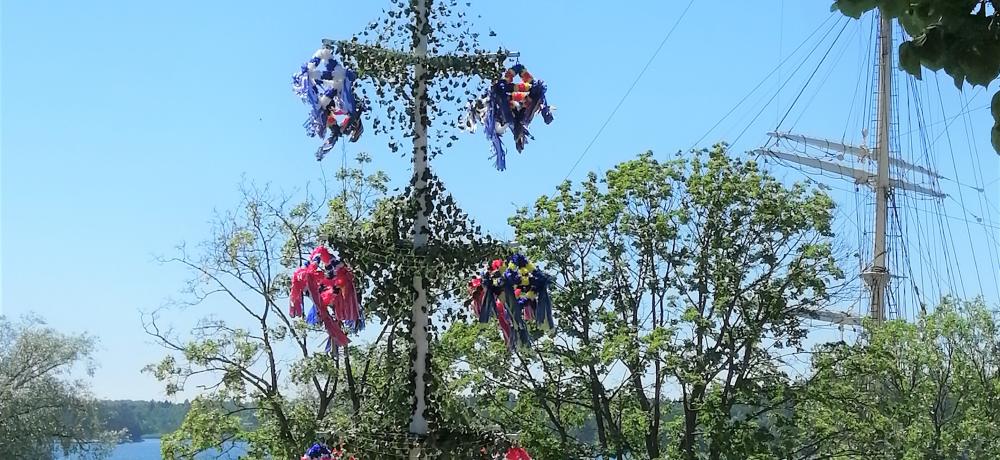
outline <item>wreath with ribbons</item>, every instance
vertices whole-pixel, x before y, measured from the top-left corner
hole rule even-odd
[[[537,112],[541,114],[545,123],[550,124],[553,120],[553,107],[548,104],[546,97],[547,88],[543,80],[536,80],[524,65],[518,63],[507,70],[490,88],[485,96],[469,103],[466,114],[461,123],[466,130],[474,133],[479,122],[484,125],[484,131],[491,144],[492,158],[497,169],[502,171],[506,169],[506,153],[502,138],[503,134],[509,129],[513,135],[517,151],[522,152],[529,139],[534,139],[527,128]]]
[[[548,330],[555,327],[552,312],[552,302],[549,293],[551,277],[539,269],[522,254],[515,254],[506,261],[497,259],[490,262],[484,271],[469,282],[470,299],[468,303],[473,313],[481,323],[488,323],[492,316],[496,316],[507,347],[512,350],[516,345],[528,346],[532,342],[528,329],[528,322],[534,322],[539,329]]]
[[[352,86],[357,77],[355,72],[345,67],[334,58],[331,49],[324,47],[315,52],[312,58],[301,66],[300,71],[293,75],[293,90],[310,109],[309,116],[304,124],[308,135],[312,137],[327,137],[316,153],[317,161],[322,160],[342,136],[347,136],[351,142],[357,142],[364,130],[361,122],[362,104],[355,96]]]

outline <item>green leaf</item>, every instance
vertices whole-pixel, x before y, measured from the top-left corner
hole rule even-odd
[[[1000,124],[1000,90],[998,90],[992,98],[991,105],[991,111],[994,119]]]
[[[861,17],[865,13],[877,7],[878,3],[876,0],[839,0],[834,3],[830,11],[839,11],[848,16],[857,19]]]
[[[915,45],[910,41],[902,43],[899,47],[899,63],[901,68],[918,79],[922,79],[922,66]]]
[[[991,142],[996,152],[1000,155],[1000,91],[994,94],[991,104],[991,111],[995,121],[995,124],[991,131]]]
[[[1000,154],[1000,122],[999,120],[992,130],[991,141],[994,148],[997,153]]]

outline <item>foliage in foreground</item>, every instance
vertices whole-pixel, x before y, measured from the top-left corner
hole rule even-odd
[[[870,329],[870,336],[858,345],[832,344],[821,347],[813,365],[819,370],[814,383],[808,387],[802,404],[796,407],[798,424],[804,436],[800,441],[800,450],[819,458],[984,459],[1000,458],[1000,440],[996,435],[1000,420],[1000,338],[995,315],[982,300],[967,302],[945,299],[932,312],[922,314],[915,323],[896,321]]]
[[[97,405],[83,381],[70,378],[75,366],[87,366],[94,349],[95,342],[91,337],[62,334],[46,326],[37,318],[27,318],[20,322],[14,322],[0,315],[0,458],[7,459],[21,458],[44,459],[53,458],[58,448],[62,453],[99,457],[118,439],[119,433],[105,431],[97,412]]]
[[[147,369],[175,393],[198,380],[206,389],[194,402],[179,430],[162,440],[165,458],[190,458],[200,451],[237,440],[250,443],[248,458],[292,457],[318,439],[349,438],[352,448],[363,452],[384,452],[405,446],[411,393],[407,377],[411,348],[407,325],[413,275],[422,272],[434,318],[455,317],[454,302],[447,304],[464,286],[466,276],[497,247],[479,232],[435,178],[430,179],[431,194],[428,230],[432,257],[425,259],[407,247],[416,206],[407,190],[389,195],[386,175],[353,168],[339,172],[346,185],[341,195],[318,203],[307,201],[298,204],[251,186],[243,190],[243,204],[234,212],[220,215],[215,222],[213,236],[194,253],[183,251],[171,261],[188,267],[194,276],[188,290],[189,300],[182,309],[211,305],[217,316],[204,318],[190,333],[177,333],[163,327],[158,314],[147,318],[147,330],[171,353]],[[288,275],[314,247],[329,240],[356,272],[358,289],[365,294],[365,310],[370,322],[366,340],[356,339],[346,352],[332,354],[324,352],[325,333],[287,315]],[[438,446],[479,451],[476,420],[466,406],[452,401],[457,397],[446,390],[433,392],[435,432],[447,434]],[[362,155],[361,165],[371,161]]]
[[[557,333],[540,339],[534,348],[507,355],[477,329],[460,325],[451,331],[454,357],[469,366],[454,371],[466,390],[487,402],[489,417],[525,433],[524,441],[544,458],[556,458],[568,452],[586,455],[696,458],[704,449],[711,458],[724,458],[729,452],[762,455],[772,452],[761,418],[785,418],[787,402],[794,383],[781,366],[782,357],[800,350],[805,331],[799,315],[830,302],[841,274],[834,262],[831,241],[832,200],[800,184],[787,188],[752,164],[726,156],[724,144],[710,150],[661,162],[648,152],[614,167],[600,180],[594,173],[576,187],[567,182],[552,196],[544,196],[510,219],[520,247],[557,277],[561,288],[554,296],[560,325]],[[582,442],[572,436],[590,424],[596,425],[597,440]],[[748,406],[755,408],[750,416],[734,419],[731,414]],[[671,404],[667,396],[679,398],[680,405]],[[507,394],[518,402],[509,408]]]
[[[836,268],[830,225],[833,209],[830,198],[804,185],[784,186],[751,163],[729,158],[722,147],[661,162],[648,153],[618,165],[599,180],[595,174],[576,186],[567,183],[510,219],[520,248],[558,278],[554,289],[559,326],[555,332],[534,331],[535,346],[507,352],[494,326],[469,323],[452,301],[478,263],[505,249],[482,236],[435,179],[430,246],[440,261],[429,267],[405,247],[415,208],[407,192],[389,195],[384,175],[355,169],[341,171],[347,187],[342,195],[322,205],[289,205],[287,200],[248,191],[240,211],[220,217],[216,234],[199,254],[177,259],[195,271],[194,306],[219,296],[212,309],[225,317],[207,320],[182,337],[149,324],[150,330],[173,352],[151,369],[174,392],[193,379],[210,379],[178,431],[164,440],[165,458],[191,458],[196,452],[235,440],[250,442],[249,458],[296,456],[315,439],[342,440],[361,458],[398,458],[406,449],[405,431],[411,403],[407,383],[410,343],[404,324],[412,291],[407,283],[415,272],[426,273],[434,319],[434,444],[439,450],[429,458],[473,458],[489,443],[490,426],[517,433],[537,458],[587,458],[595,455],[682,459],[941,458],[993,458],[998,452],[989,434],[1000,413],[997,396],[1000,338],[992,316],[982,303],[945,302],[914,324],[886,322],[856,344],[829,344],[812,351],[811,370],[789,360],[807,354],[800,315],[838,299],[842,273]],[[372,322],[369,338],[334,356],[322,352],[322,332],[286,318],[287,275],[300,256],[321,241],[332,240],[357,269]]]
[[[910,38],[899,45],[899,64],[904,70],[918,78],[922,77],[922,67],[934,71],[943,70],[954,79],[956,87],[961,89],[964,83],[986,87],[1000,76],[1000,0],[836,0],[833,7],[856,19],[867,12],[877,8],[885,14],[898,19]],[[992,97],[992,113],[995,123],[991,132],[991,141],[996,152],[1000,155],[1000,90]]]

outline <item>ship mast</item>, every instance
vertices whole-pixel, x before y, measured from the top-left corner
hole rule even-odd
[[[755,153],[784,161],[788,161],[833,173],[852,179],[857,183],[870,186],[875,194],[874,245],[873,257],[860,275],[870,291],[869,315],[875,323],[880,323],[886,319],[890,273],[887,263],[888,248],[886,243],[889,201],[895,189],[904,190],[939,199],[947,196],[938,190],[891,177],[890,166],[895,170],[907,170],[931,179],[942,178],[935,171],[892,157],[890,149],[893,57],[892,42],[892,18],[879,11],[878,40],[879,46],[878,65],[877,112],[876,126],[877,141],[873,156],[865,145],[855,146],[796,134],[775,132],[769,133],[772,138],[789,140],[853,156],[860,160],[874,160],[876,164],[875,173],[851,167],[841,163],[788,153],[769,148],[757,149]],[[813,316],[817,319],[842,324],[860,324],[860,318],[838,312],[818,311]]]
[[[889,16],[880,11],[879,16],[879,72],[877,125],[877,145],[876,150],[877,174],[874,186],[875,198],[875,227],[873,261],[868,270],[861,275],[870,288],[870,316],[876,324],[881,323],[886,318],[886,288],[888,283],[889,273],[886,262],[887,256],[886,236],[888,213],[888,202],[891,191],[889,184],[890,130],[892,75],[892,24]]]

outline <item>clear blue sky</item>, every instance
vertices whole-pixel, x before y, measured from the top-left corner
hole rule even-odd
[[[241,177],[291,191],[332,172],[339,163],[339,152],[320,165],[312,158],[317,141],[306,137],[301,126],[307,111],[290,91],[290,76],[325,38],[347,38],[379,14],[383,2],[364,1],[293,4],[259,1],[83,2],[41,1],[4,2],[2,13],[2,216],[1,312],[14,317],[34,310],[60,330],[91,332],[102,340],[94,388],[98,396],[112,398],[162,398],[162,386],[138,370],[163,354],[142,332],[139,310],[153,310],[181,289],[187,273],[152,261],[155,255],[170,255],[179,242],[195,243],[206,237],[212,211],[234,206]],[[495,235],[510,236],[504,220],[514,208],[552,190],[566,175],[688,2],[643,1],[617,7],[605,2],[475,2],[482,31],[495,30],[502,45],[522,52],[522,62],[550,85],[550,102],[558,107],[554,124],[533,129],[536,138],[521,155],[512,154],[505,174],[491,169],[486,141],[479,135],[465,137],[433,166],[462,205]],[[826,2],[767,1],[718,4],[696,2],[609,125],[570,177],[579,178],[591,170],[602,171],[649,148],[663,155],[692,147],[720,118],[830,15]],[[868,29],[852,23],[829,62],[837,65],[821,72],[796,104],[799,131],[840,139],[848,122]],[[742,108],[707,136],[700,146],[739,137],[737,151],[759,146],[801,87],[815,63],[766,105],[792,66],[775,74]],[[969,113],[982,163],[976,165],[989,185],[983,194],[998,206],[1000,166],[984,134],[990,118],[987,110]],[[368,134],[348,152],[367,150],[396,181],[406,178],[407,161],[387,152],[382,141]],[[955,228],[958,254],[996,242],[976,227],[969,241],[963,225]],[[964,103],[948,80],[942,80],[946,114],[958,113]],[[963,176],[972,168],[966,145],[955,139],[957,168]],[[173,318],[181,325],[212,312],[201,309]],[[500,184],[510,184],[502,200],[488,199]],[[989,100],[980,91],[969,107],[981,107]],[[993,209],[992,222],[1000,222],[1000,210]],[[996,290],[989,279],[985,291]]]

